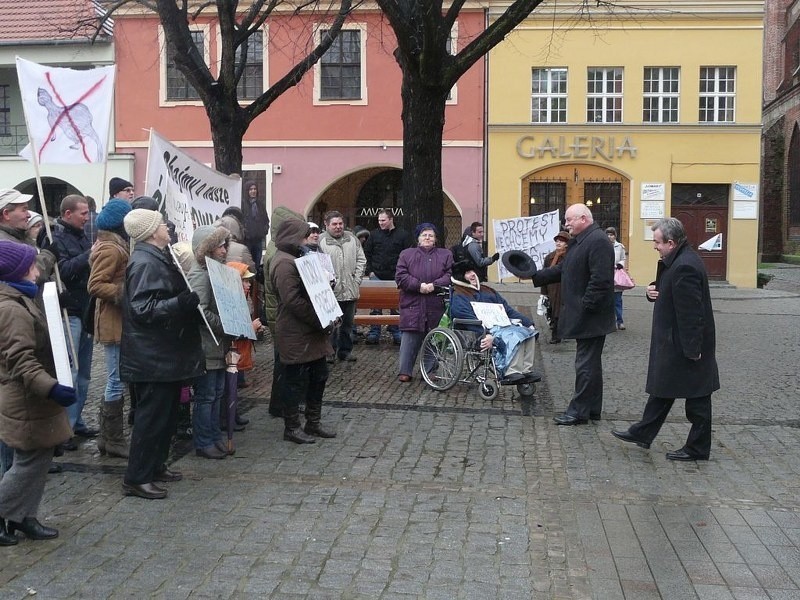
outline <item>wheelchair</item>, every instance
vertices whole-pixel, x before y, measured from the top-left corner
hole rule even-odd
[[[493,356],[492,348],[481,350],[479,344],[482,336],[465,328],[479,326],[487,333],[480,320],[453,318],[450,327],[438,327],[430,331],[424,338],[419,357],[419,365],[422,376],[427,385],[438,391],[445,391],[453,387],[456,383],[477,384],[478,394],[483,400],[492,401],[498,396],[501,386],[516,385],[518,393],[525,398],[535,394],[535,384],[542,379],[538,373],[517,374],[504,378],[499,377]]]

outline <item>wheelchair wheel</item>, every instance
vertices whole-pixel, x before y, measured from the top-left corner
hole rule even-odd
[[[442,328],[435,328],[427,334],[423,342],[419,359],[420,370],[423,378],[430,387],[440,391],[448,390],[458,382],[463,367],[464,357],[463,349],[459,339],[450,329]]]
[[[484,400],[491,401],[497,397],[499,393],[499,385],[494,379],[488,379],[483,382],[479,384],[478,389],[479,396]]]
[[[523,383],[521,384],[517,384],[517,390],[520,395],[525,397],[529,396],[533,396],[535,393],[535,383]]]

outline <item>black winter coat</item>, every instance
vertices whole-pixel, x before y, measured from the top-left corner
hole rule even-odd
[[[555,266],[539,270],[533,278],[533,284],[538,287],[561,281],[561,304],[558,327],[560,337],[570,339],[585,339],[606,335],[616,330],[614,307],[614,250],[603,230],[597,224],[593,224],[568,241],[568,249],[563,259]]]
[[[395,227],[394,229],[387,231],[380,228],[373,230],[364,245],[364,252],[367,262],[365,272],[368,275],[373,272],[378,279],[385,280],[394,280],[398,258],[402,251],[413,246],[410,234],[404,230]]]
[[[715,325],[706,271],[699,255],[684,243],[658,263],[656,285],[659,294],[655,302],[653,316],[651,342],[646,390],[651,395],[663,398],[693,398],[708,395],[720,388],[718,368],[715,357]],[[690,360],[699,356],[701,360]]]
[[[92,243],[82,229],[76,228],[58,218],[57,225],[53,231],[53,250],[57,258],[59,273],[65,289],[60,297],[61,307],[67,310],[68,315],[72,316],[85,317],[90,298],[87,287],[90,274],[89,256]]]
[[[136,243],[126,270],[125,287],[122,302],[122,314],[123,324],[120,354],[120,378],[127,382],[175,382],[188,380],[204,373],[204,360],[199,327],[204,326],[198,309],[187,312],[180,308],[177,298],[178,294],[187,289],[183,276],[171,258],[154,245],[144,242]]]

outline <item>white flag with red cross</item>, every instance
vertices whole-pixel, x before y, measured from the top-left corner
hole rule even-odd
[[[34,151],[39,164],[84,164],[103,163],[107,160],[109,132],[113,100],[115,70],[114,66],[101,67],[85,70],[46,66],[16,57],[16,64],[23,107],[25,112],[30,144],[20,152],[20,156],[32,161]]]

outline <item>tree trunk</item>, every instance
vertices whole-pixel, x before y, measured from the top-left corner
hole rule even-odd
[[[402,92],[403,107],[402,118],[404,124],[403,143],[403,206],[404,220],[411,231],[418,223],[429,222],[434,223],[439,231],[439,244],[444,241],[444,221],[442,181],[442,141],[445,118],[445,107],[448,90],[437,87],[426,86],[414,72],[404,67],[401,63],[403,73]]]
[[[211,131],[214,153],[216,170],[226,174],[241,173],[243,160],[243,138],[248,126],[245,117],[237,111],[238,105],[231,110],[225,110],[226,99],[219,98],[211,110],[207,110]]]

